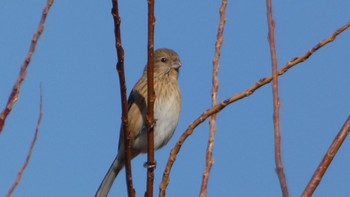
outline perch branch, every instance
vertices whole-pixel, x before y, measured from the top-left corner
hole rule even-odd
[[[147,108],[147,125],[148,129],[147,136],[148,140],[147,155],[147,162],[148,166],[147,171],[147,187],[146,191],[145,196],[152,197],[153,195],[154,172],[155,168],[154,147],[154,126],[155,122],[154,117],[154,104],[156,97],[154,91],[154,30],[155,26],[154,5],[154,0],[148,0],[148,57],[147,80],[147,93],[148,91],[147,99],[148,103]]]

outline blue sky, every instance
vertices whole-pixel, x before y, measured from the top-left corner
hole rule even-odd
[[[110,1],[74,1],[62,0],[55,2],[48,17],[44,32],[32,61],[18,101],[8,119],[4,131],[0,137],[0,196],[4,196],[15,179],[18,171],[24,160],[34,133],[39,111],[39,85],[42,84],[44,115],[38,140],[29,165],[13,196],[93,196],[98,186],[116,153],[118,142],[121,110],[118,79],[115,69],[116,57]],[[349,30],[338,37],[336,41],[321,49],[307,61],[294,68],[280,78],[281,119],[283,163],[291,196],[299,196],[339,130],[349,114],[350,34]],[[254,94],[227,107],[219,114],[214,152],[215,161],[209,181],[208,196],[281,196],[274,162],[271,85],[258,89]],[[183,104],[179,125],[174,136],[167,146],[156,153],[157,162],[155,196],[159,195],[158,188],[169,152],[188,125],[210,106],[211,75],[218,22],[220,1],[203,1],[199,3],[184,0],[172,1],[156,1],[156,19],[155,46],[172,48],[180,54],[182,65],[179,81],[182,90]],[[271,74],[270,57],[267,39],[267,26],[265,1],[247,1],[237,0],[228,2],[227,15],[219,74],[220,80],[219,99],[223,100],[250,87],[254,82]],[[345,0],[331,1],[273,1],[276,26],[276,43],[279,68],[291,59],[302,54],[350,20],[350,2]],[[45,1],[15,1],[6,0],[0,2],[0,105],[3,109],[28,49],[31,38],[37,27]],[[120,9],[122,20],[122,40],[125,51],[125,62],[128,93],[141,74],[147,58],[147,1],[120,1]],[[168,196],[198,196],[205,163],[205,152],[208,135],[208,122],[204,122],[184,144],[171,173],[171,181],[167,192]],[[350,175],[349,138],[344,143],[315,193],[315,196],[350,196]],[[142,196],[145,190],[146,172],[142,166],[147,157],[143,155],[133,160],[133,171],[135,188],[138,196]],[[126,196],[125,175],[123,170],[111,190],[111,196]]]

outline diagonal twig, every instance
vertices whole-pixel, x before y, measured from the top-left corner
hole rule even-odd
[[[41,87],[40,89],[40,112],[36,127],[36,128],[33,139],[30,146],[29,151],[27,155],[26,159],[19,171],[17,177],[15,181],[11,187],[6,195],[6,197],[10,197],[14,191],[16,189],[22,178],[22,176],[29,163],[32,153],[38,137],[40,127],[43,114],[42,101],[42,96]]]
[[[227,0],[223,0],[219,11],[220,15],[220,19],[218,31],[217,36],[217,40],[215,46],[215,56],[213,62],[213,70],[212,81],[213,85],[212,90],[212,106],[216,105],[218,101],[218,93],[219,83],[218,78],[219,66],[219,62],[221,51],[221,47],[223,43],[224,39],[223,35],[226,18],[225,11],[226,13]],[[204,197],[207,196],[207,189],[210,171],[214,162],[213,159],[213,150],[214,142],[216,131],[216,118],[218,117],[214,113],[210,118],[209,124],[210,130],[209,138],[207,147],[206,156],[206,166],[203,175],[201,187],[200,192],[200,197]]]
[[[6,119],[9,114],[12,110],[13,107],[17,101],[18,100],[20,91],[21,85],[25,78],[26,77],[27,69],[31,61],[33,55],[35,51],[37,43],[44,29],[45,22],[48,14],[51,7],[54,2],[54,0],[47,0],[46,6],[44,7],[39,25],[37,30],[35,34],[33,35],[30,46],[29,51],[23,63],[22,63],[20,72],[16,82],[15,83],[12,90],[7,103],[3,111],[1,112],[0,117],[0,133],[1,133],[4,127]]]
[[[165,196],[167,187],[169,183],[169,175],[173,165],[180,150],[182,145],[185,141],[193,132],[195,128],[213,114],[220,112],[223,109],[230,104],[234,102],[249,96],[255,92],[258,89],[272,81],[272,76],[268,76],[268,77],[261,79],[249,88],[248,89],[229,98],[223,101],[202,113],[199,117],[192,122],[181,136],[180,138],[170,153],[166,167],[164,171],[162,181],[160,185],[160,191],[159,196]],[[335,40],[339,34],[340,34],[350,27],[350,22],[349,22],[337,30],[330,36],[320,42],[313,47],[302,55],[291,60],[282,68],[278,72],[278,76],[280,76],[287,72],[288,70],[298,64],[307,60],[311,56],[318,50],[329,43]]]
[[[273,115],[274,131],[275,147],[275,158],[276,170],[279,180],[282,193],[284,197],[288,197],[289,196],[286,178],[285,174],[284,174],[281,149],[281,142],[280,119],[280,106],[279,91],[278,80],[277,65],[278,65],[277,61],[277,57],[275,43],[275,38],[274,34],[275,30],[275,23],[273,18],[272,9],[272,0],[266,0],[267,13],[268,25],[268,30],[269,28],[268,34],[270,49],[271,58],[272,66],[272,74],[273,80],[272,78],[273,101],[274,110]]]
[[[313,176],[306,187],[302,195],[302,197],[307,197],[312,196],[313,193],[318,186],[321,181],[323,177],[323,176],[337,153],[340,147],[349,133],[350,131],[350,117],[349,115],[346,121],[334,140],[330,147],[324,156],[324,157],[318,167]]]

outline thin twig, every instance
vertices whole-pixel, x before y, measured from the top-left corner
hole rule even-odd
[[[160,187],[160,196],[164,197],[166,193],[166,189],[169,183],[169,175],[173,165],[180,150],[182,145],[185,141],[193,132],[195,128],[213,114],[220,112],[223,109],[230,104],[234,102],[249,96],[255,92],[258,89],[267,84],[271,82],[273,77],[272,75],[265,78],[261,79],[252,86],[246,90],[231,97],[223,101],[202,113],[195,121],[190,124],[186,130],[182,135],[170,153],[166,167],[164,171],[162,181]],[[337,30],[330,36],[320,42],[308,51],[302,55],[289,61],[283,68],[278,71],[278,76],[280,76],[287,72],[289,69],[302,62],[306,60],[318,50],[327,44],[335,40],[337,36],[350,27],[350,22]]]
[[[15,181],[11,187],[6,195],[6,197],[10,197],[20,182],[22,178],[23,173],[27,167],[29,163],[32,153],[38,137],[40,127],[43,114],[42,101],[42,95],[41,86],[40,88],[40,110],[39,117],[37,123],[36,128],[33,139],[32,140],[26,159],[22,166],[19,170],[17,177]]]
[[[219,66],[219,62],[221,51],[221,47],[223,43],[224,39],[223,35],[225,23],[226,21],[226,17],[225,13],[227,4],[227,0],[223,0],[219,11],[220,15],[220,19],[217,36],[217,40],[215,46],[215,56],[213,62],[213,68],[212,81],[213,85],[212,90],[212,106],[216,105],[218,101],[218,93],[219,83],[218,78]],[[212,166],[214,162],[213,157],[213,150],[216,131],[216,122],[217,114],[213,114],[210,118],[209,124],[210,130],[207,148],[206,155],[206,166],[203,175],[201,187],[200,192],[200,197],[204,197],[207,196],[207,191],[209,176]]]
[[[322,179],[326,171],[337,153],[342,144],[349,133],[350,131],[350,117],[349,115],[346,121],[334,140],[330,147],[324,156],[322,160],[314,174],[305,189],[302,195],[304,197],[310,197],[318,186]]]
[[[155,167],[154,148],[154,126],[155,122],[154,117],[154,104],[156,97],[154,91],[154,53],[154,30],[155,26],[154,5],[154,0],[148,0],[148,57],[147,80],[147,90],[148,94],[147,97],[148,101],[147,110],[147,125],[148,129],[147,136],[148,140],[147,157],[147,162],[148,166],[147,171],[147,187],[146,191],[145,196],[150,197],[154,196],[153,195],[154,171]]]
[[[35,34],[33,35],[30,46],[29,51],[23,63],[22,63],[20,72],[16,82],[15,83],[12,90],[7,103],[3,111],[1,112],[0,117],[0,133],[1,133],[4,127],[6,119],[9,114],[12,110],[13,107],[18,100],[20,91],[21,85],[25,78],[26,77],[27,69],[31,61],[33,55],[35,51],[37,43],[44,29],[45,22],[48,14],[51,7],[54,2],[54,0],[47,0],[46,6],[44,7],[39,25]]]
[[[273,104],[274,108],[273,117],[274,126],[275,152],[275,158],[276,170],[279,180],[282,193],[284,197],[288,197],[289,196],[286,178],[285,174],[284,174],[281,149],[281,142],[280,119],[280,105],[279,92],[277,66],[278,65],[277,61],[277,57],[275,45],[275,38],[274,34],[275,30],[275,23],[273,18],[272,9],[272,0],[266,0],[267,13],[268,25],[269,32],[268,33],[272,66],[272,74],[273,78],[272,82],[273,98]]]
[[[112,0],[112,14],[114,22],[115,45],[118,57],[118,61],[116,67],[118,74],[119,78],[121,98],[122,116],[122,124],[124,135],[124,142],[125,150],[124,148],[125,159],[126,179],[128,195],[130,197],[135,197],[135,191],[133,187],[132,175],[131,164],[131,141],[130,132],[128,128],[128,108],[127,95],[126,90],[127,92],[126,84],[124,66],[124,50],[122,46],[121,33],[121,29],[120,27],[121,23],[121,19],[119,15],[118,0]]]

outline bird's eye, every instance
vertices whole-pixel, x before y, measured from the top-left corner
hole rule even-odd
[[[163,62],[163,63],[167,61],[167,58],[161,58],[161,62]]]

